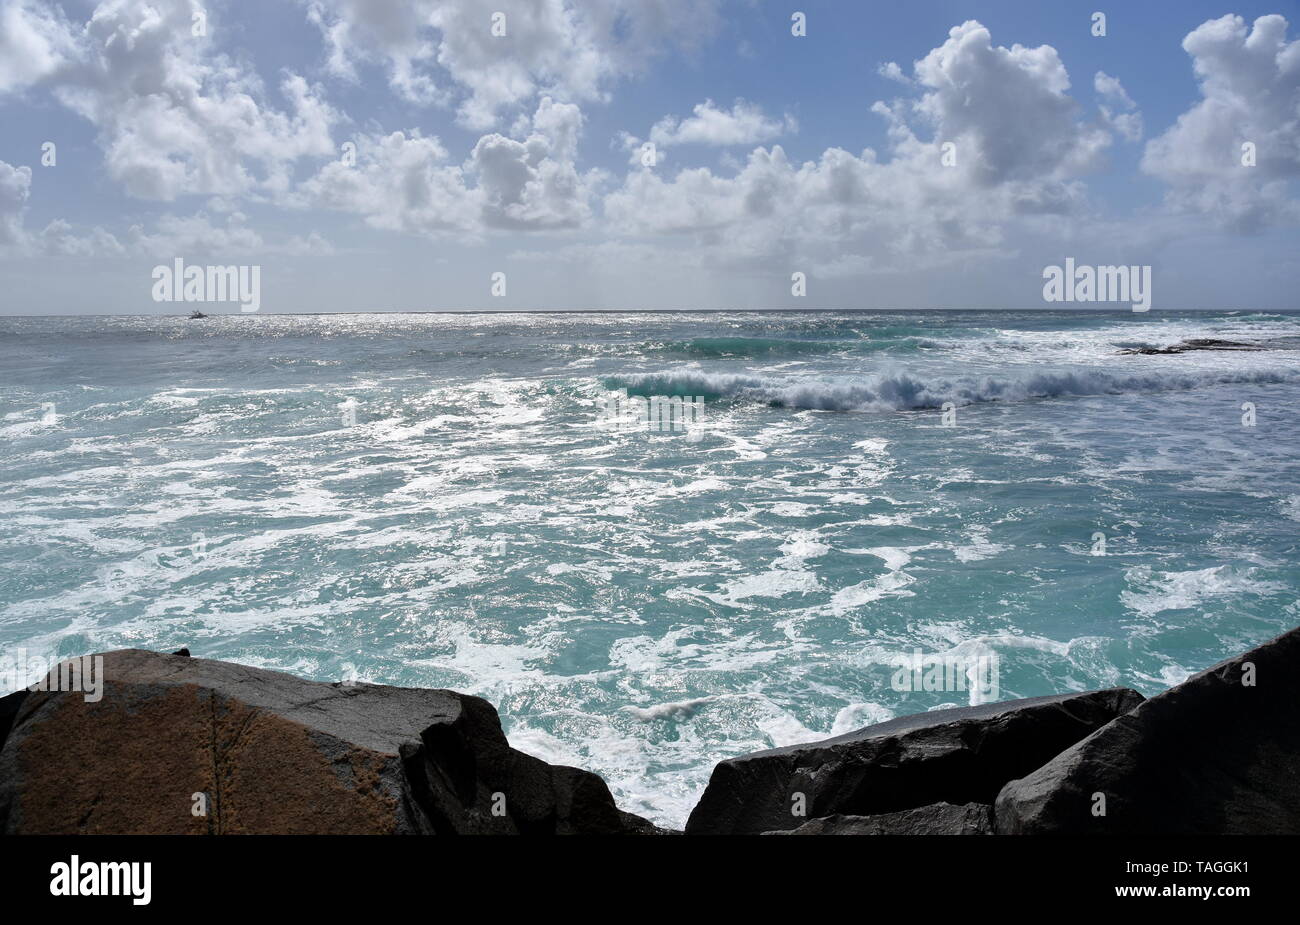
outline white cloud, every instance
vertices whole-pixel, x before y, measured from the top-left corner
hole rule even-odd
[[[471,159],[482,196],[483,221],[489,227],[523,230],[578,227],[590,216],[590,188],[597,174],[580,175],[574,165],[582,117],[577,105],[556,103],[544,96],[533,119],[533,131],[523,143],[495,134],[482,137],[472,152]]]
[[[956,142],[960,157],[972,166],[973,175],[986,184],[1019,179],[1060,178],[1092,169],[1110,140],[1108,133],[1080,123],[1077,119],[1078,105],[1066,92],[1070,86],[1068,75],[1055,49],[1045,44],[1037,48],[993,46],[989,31],[976,21],[969,21],[950,30],[949,39],[915,64],[916,81],[929,91],[911,107],[934,127],[937,140]]]
[[[214,224],[204,212],[189,216],[165,215],[159,219],[153,231],[147,232],[140,226],[132,226],[128,235],[131,249],[135,252],[160,257],[194,255],[246,255],[265,252],[265,242],[258,232],[247,226],[245,216],[238,212],[227,214],[224,224]]]
[[[797,121],[788,114],[780,120],[766,116],[760,107],[742,100],[737,100],[730,111],[718,108],[710,98],[693,107],[693,115],[684,119],[669,115],[664,117],[651,128],[648,142],[626,131],[620,131],[614,140],[614,147],[628,152],[628,164],[634,167],[647,166],[642,160],[646,150],[653,147],[655,166],[663,167],[663,159],[669,149],[682,145],[725,147],[754,144],[773,139],[783,134],[798,132]]]
[[[469,129],[486,130],[495,126],[502,110],[529,104],[541,93],[566,101],[604,100],[611,82],[637,72],[646,60],[668,45],[689,46],[710,33],[717,26],[719,0],[606,0],[600,3],[579,3],[574,0],[532,0],[526,3],[486,4],[473,0],[308,0],[309,17],[322,30],[330,71],[344,78],[354,78],[357,61],[384,62],[392,88],[410,102],[443,104],[457,96],[459,120]],[[497,11],[506,13],[505,36],[493,35],[491,15]]]
[[[0,160],[0,246],[10,246],[20,243],[23,238],[23,215],[30,191],[31,179],[31,168],[24,166],[16,167]]]
[[[447,91],[440,90],[427,70],[435,58],[438,44],[429,32],[432,3],[423,0],[306,0],[308,19],[320,29],[327,49],[327,68],[335,76],[354,82],[358,80],[356,64],[360,62],[382,62],[388,66],[390,87],[404,99],[423,104],[448,102]]]
[[[532,118],[519,127],[527,136],[520,140],[493,133],[480,137],[464,165],[454,164],[439,139],[398,132],[385,136],[359,137],[356,166],[334,161],[302,185],[294,200],[299,206],[327,208],[361,215],[372,227],[431,235],[451,234],[476,236],[489,229],[534,230],[573,228],[585,223],[590,215],[590,200],[601,175],[599,171],[578,172],[574,164],[583,119],[578,106],[542,98]]]
[[[749,145],[770,140],[785,133],[797,131],[797,124],[789,114],[782,120],[767,118],[759,106],[738,99],[730,111],[717,108],[711,99],[693,107],[693,115],[682,121],[669,115],[658,122],[650,131],[650,140],[661,148],[687,144],[714,146]]]
[[[448,153],[437,138],[426,138],[417,130],[410,133],[394,132],[387,135],[361,135],[356,138],[357,162],[353,167],[339,160],[330,162],[296,191],[290,200],[301,207],[330,209],[363,216],[369,225],[379,229],[420,233],[475,231],[481,207],[476,195],[467,190],[463,168],[448,162]]]
[[[1135,110],[1136,105],[1123,86],[1119,79],[1107,74],[1103,71],[1098,71],[1094,77],[1094,91],[1104,99],[1111,102],[1123,110]]]
[[[1099,70],[1094,77],[1094,90],[1104,102],[1098,107],[1104,121],[1126,140],[1137,141],[1141,139],[1143,132],[1143,122],[1141,114],[1118,78]]]
[[[1231,228],[1250,230],[1300,218],[1296,201],[1288,196],[1288,184],[1300,176],[1300,40],[1287,41],[1288,22],[1280,15],[1260,16],[1249,29],[1241,16],[1229,15],[1202,24],[1185,37],[1182,48],[1191,56],[1203,97],[1167,131],[1147,144],[1141,168],[1171,185],[1168,201],[1175,209],[1209,214]],[[1255,144],[1258,166],[1243,166],[1243,143]]]
[[[86,257],[123,256],[127,250],[116,237],[103,228],[95,227],[84,233],[78,232],[72,224],[59,218],[52,221],[42,230],[25,241],[24,252],[37,254]]]
[[[286,112],[271,107],[257,73],[216,51],[209,38],[192,36],[192,13],[199,7],[190,0],[106,0],[96,6],[83,25],[72,24],[47,3],[8,1],[0,21],[21,25],[4,43],[19,43],[37,56],[21,79],[44,79],[57,99],[97,127],[107,170],[133,197],[170,201],[184,195],[279,195],[289,187],[296,159],[331,154],[330,128],[338,116],[300,76],[286,72],[279,88],[290,104]],[[209,35],[219,30],[219,23],[209,19]],[[4,72],[14,83],[12,67]]]
[[[613,230],[626,235],[689,234],[724,259],[759,263],[776,255],[820,264],[834,273],[865,266],[858,254],[873,254],[872,269],[948,262],[961,253],[985,253],[1003,246],[1005,222],[1039,222],[1080,209],[1084,193],[1077,178],[1095,165],[1110,139],[1108,132],[1078,120],[1078,106],[1067,94],[1069,78],[1054,49],[993,46],[988,30],[974,21],[952,29],[948,40],[915,64],[915,84],[924,92],[917,99],[875,104],[873,110],[888,119],[891,159],[882,163],[870,148],[857,156],[836,147],[826,150],[817,161],[793,164],[780,146],[756,149],[733,176],[720,176],[707,169],[682,170],[670,179],[653,170],[632,171],[622,186],[605,197],[605,214]],[[941,157],[945,142],[955,144],[956,166],[944,166]],[[914,121],[933,132],[930,141],[918,137]]]
[[[32,0],[8,0],[0,10],[0,95],[21,90],[40,81],[59,70],[75,52],[70,29],[60,10]]]
[[[878,66],[877,73],[881,76],[887,79],[909,86],[913,85],[913,81],[905,74],[900,66],[895,61],[890,61]]]

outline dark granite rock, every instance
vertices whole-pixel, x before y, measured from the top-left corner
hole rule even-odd
[[[20,690],[0,698],[0,748],[3,748],[4,743],[7,738],[17,713],[28,694],[27,690]]]
[[[452,833],[613,834],[656,832],[650,823],[617,809],[602,778],[575,768],[554,766],[510,748],[493,707],[482,699],[449,691],[309,682],[284,674],[218,661],[133,650],[104,653],[103,699],[89,703],[82,693],[33,691],[20,698],[11,732],[0,753],[0,831],[11,833]]]
[[[1298,628],[1244,654],[1225,661],[1148,700],[1032,772],[1008,783],[995,802],[995,828],[1000,833],[1124,834],[1300,834],[1300,642]],[[1105,815],[1094,815],[1095,793],[1104,795]]]
[[[786,835],[992,835],[991,805],[974,803],[958,806],[946,803],[937,804],[885,814],[869,816],[842,815],[838,814],[811,820],[792,830],[763,833]]]
[[[838,814],[873,816],[940,802],[991,804],[1006,781],[1022,776],[1142,701],[1141,695],[1124,688],[941,710],[897,719],[824,741],[754,753],[719,763],[687,824],[686,834],[747,834],[796,828],[808,819]],[[803,801],[804,817],[793,814],[797,799]]]

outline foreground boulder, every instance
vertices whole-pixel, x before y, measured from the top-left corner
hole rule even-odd
[[[719,763],[687,824],[686,834],[745,834],[794,829],[810,819],[835,815],[875,816],[937,803],[990,805],[1006,782],[1024,775],[1143,701],[1141,695],[1129,689],[1111,689],[941,710],[892,720],[824,741],[754,753]]]
[[[894,813],[871,816],[835,815],[811,820],[792,830],[764,833],[785,835],[992,835],[992,807],[986,804],[972,803],[957,807],[945,802]]]
[[[495,710],[486,700],[449,691],[309,682],[284,674],[224,662],[133,650],[104,653],[102,699],[91,703],[79,692],[35,691],[11,699],[12,726],[0,752],[0,830],[9,833],[207,833],[613,834],[657,832],[649,822],[618,810],[602,778],[583,770],[548,764],[509,747]]]
[[[996,799],[995,824],[998,833],[1123,834],[1300,834],[1300,632],[1298,628],[1240,656],[1225,661],[1148,700],[1031,773],[1008,783]]]

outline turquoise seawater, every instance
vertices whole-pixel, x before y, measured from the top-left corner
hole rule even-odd
[[[61,657],[130,645],[221,658],[322,679],[455,688],[493,701],[516,748],[603,774],[623,808],[680,826],[717,760],[749,751],[824,737],[898,715],[969,702],[965,691],[895,691],[893,658],[915,652],[997,656],[1001,699],[1117,685],[1151,693],[1300,622],[1300,315],[1061,312],[260,316],[0,319],[0,650]],[[691,434],[600,427],[607,393],[625,388],[631,396],[704,395],[703,427]],[[1118,352],[1200,336],[1264,342],[1270,350],[1147,356]]]

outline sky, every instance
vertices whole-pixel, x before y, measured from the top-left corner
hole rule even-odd
[[[104,0],[0,0],[0,314],[177,314],[199,306],[154,300],[156,266],[258,266],[261,311],[1044,308],[1044,268],[1059,264],[1151,266],[1153,309],[1281,310],[1300,307],[1300,2],[925,0],[910,3],[737,0]]]

